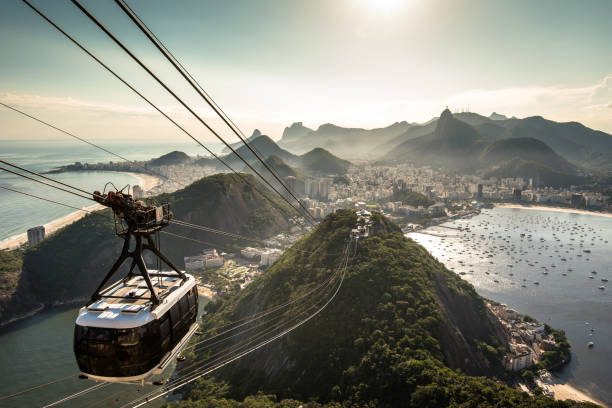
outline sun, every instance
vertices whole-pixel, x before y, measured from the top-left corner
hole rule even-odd
[[[407,2],[407,0],[361,0],[370,10],[380,12],[387,13],[391,12],[395,10]]]

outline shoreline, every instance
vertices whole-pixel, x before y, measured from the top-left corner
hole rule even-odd
[[[96,211],[105,208],[99,204],[94,204],[83,208],[82,212],[78,210],[42,225],[45,227],[45,238],[62,228],[71,224],[87,215],[89,211]],[[10,249],[9,250],[17,249],[28,241],[27,236],[27,232],[26,232],[8,238],[4,240],[0,241],[0,250]]]
[[[527,205],[507,203],[501,203],[493,205],[496,207],[505,208],[511,208],[531,210],[546,211],[572,213],[586,215],[598,216],[612,218],[612,213],[608,213],[593,211],[578,209],[563,207],[558,207],[538,205]]]
[[[60,229],[69,225],[77,221],[87,215],[89,211],[98,211],[105,207],[97,203],[90,206],[82,207],[84,211],[76,210],[66,215],[44,224],[45,230],[45,239]],[[140,186],[145,192],[161,184],[162,180],[158,177],[146,174],[127,172],[118,172],[135,177],[138,181]],[[17,249],[27,242],[27,232],[12,236],[0,241],[0,250],[13,250]]]
[[[599,405],[603,407],[607,407],[607,405],[590,396],[585,392],[549,373],[544,379],[542,378],[536,380],[537,385],[544,389],[547,392],[556,400],[560,401],[569,399],[580,402],[590,402]]]
[[[138,179],[139,181],[139,185],[145,192],[163,183],[162,182],[161,178],[151,175],[142,173],[130,172],[120,172],[120,173],[129,175]]]

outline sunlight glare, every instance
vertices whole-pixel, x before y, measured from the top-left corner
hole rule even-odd
[[[371,10],[379,12],[388,13],[393,11],[405,4],[408,0],[362,0],[366,7],[367,7]]]

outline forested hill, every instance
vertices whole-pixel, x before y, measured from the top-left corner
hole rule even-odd
[[[291,333],[219,371],[214,379],[208,379],[193,386],[179,407],[254,407],[263,406],[288,407],[309,406],[378,407],[515,406],[570,407],[579,404],[554,402],[546,397],[533,397],[503,385],[492,379],[504,374],[499,362],[506,349],[502,328],[471,285],[448,270],[419,245],[403,236],[398,228],[380,215],[374,214],[370,237],[360,241],[355,255],[350,262],[340,292],[323,312]],[[259,279],[231,299],[210,303],[203,330],[207,331],[288,301],[306,293],[327,277],[339,264],[339,253],[356,221],[356,214],[350,210],[329,215],[310,235],[297,242],[294,251],[288,251]],[[307,314],[291,306],[282,318],[304,318]],[[238,343],[246,340],[237,336],[233,341]],[[490,376],[473,377],[466,374]]]
[[[23,265],[19,271],[10,271],[0,276],[0,324],[14,317],[35,309],[42,304],[49,306],[63,302],[86,298],[91,294],[118,256],[123,240],[116,236],[111,210],[105,210],[100,213],[111,218],[91,214],[57,232],[23,254]],[[254,238],[266,238],[289,228],[289,218],[296,216],[290,206],[258,182],[250,175],[218,174],[200,180],[181,190],[157,197],[158,202],[169,202],[176,219]],[[207,245],[167,235],[160,234],[162,251],[179,267],[183,267],[183,257],[198,254]],[[236,241],[212,233],[171,225],[163,230],[223,248],[233,249]],[[21,266],[19,258],[12,263]]]

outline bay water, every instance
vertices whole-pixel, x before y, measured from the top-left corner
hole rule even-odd
[[[604,280],[612,279],[612,217],[555,211],[496,207],[472,218],[459,220],[428,229],[420,233],[411,233],[407,235],[421,244],[443,263],[474,285],[479,295],[507,305],[521,313],[529,315],[555,328],[564,330],[572,346],[572,361],[556,375],[605,404],[612,405],[612,376],[609,371],[612,366],[612,287]],[[594,342],[594,347],[588,348],[588,342]]]

